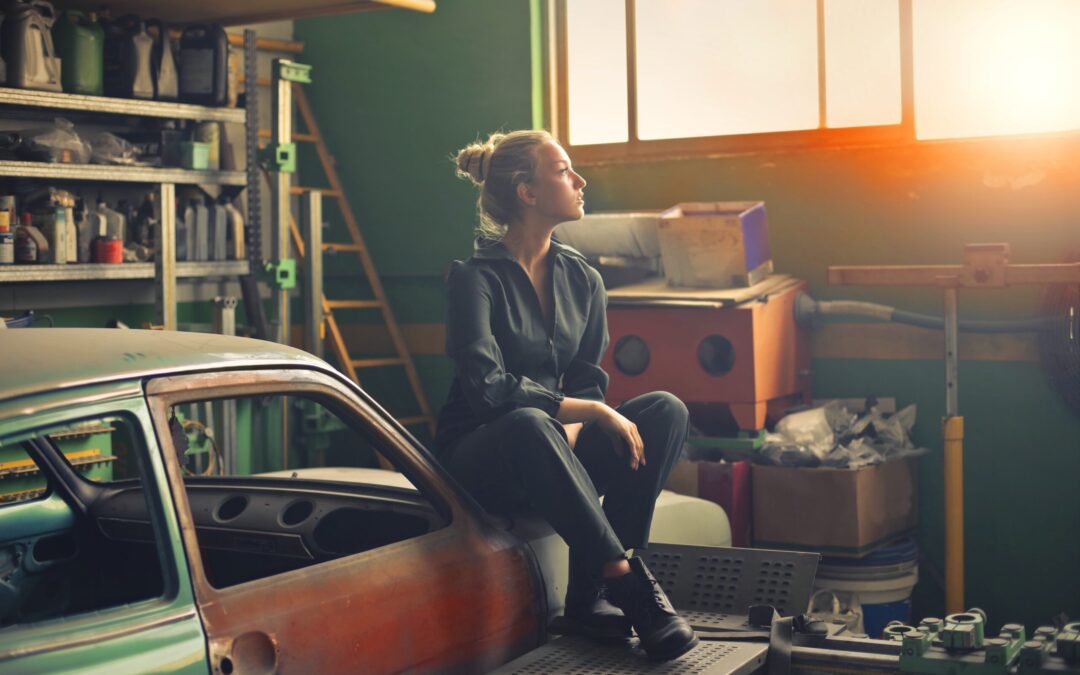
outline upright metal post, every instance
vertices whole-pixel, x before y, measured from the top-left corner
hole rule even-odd
[[[273,179],[275,191],[272,201],[272,214],[271,218],[274,228],[272,258],[279,263],[289,258],[289,228],[291,177],[291,168],[278,164],[275,168]],[[273,70],[273,93],[272,98],[274,115],[273,134],[273,145],[279,148],[292,147],[292,105],[291,82],[282,77],[282,66],[292,62],[285,59],[275,59]],[[289,288],[279,284],[276,293],[277,342],[287,345],[290,341]]]
[[[292,139],[292,82],[310,83],[310,66],[295,63],[287,59],[275,59],[273,63],[273,107],[272,144],[267,148],[268,160],[273,177],[272,221],[274,225],[273,260],[267,266],[271,284],[275,291],[278,342],[286,344],[290,343],[291,324],[289,316],[289,292],[296,284],[296,260],[289,257],[291,175],[296,169],[296,149]],[[281,400],[279,429],[282,453],[282,468],[288,468],[289,438],[289,417],[288,398],[283,396]]]
[[[175,184],[162,182],[159,186],[159,200],[160,212],[155,229],[155,314],[156,322],[163,326],[165,330],[177,330],[176,283]]]
[[[325,334],[325,321],[323,309],[322,211],[322,191],[312,191],[301,195],[301,227],[306,255],[304,286],[304,300],[306,315],[304,330],[304,349],[320,358],[323,358],[323,342]]]
[[[946,411],[942,425],[944,441],[945,531],[946,612],[951,613],[965,612],[964,601],[964,515],[963,492],[963,417],[959,415],[958,398],[958,290],[956,286],[949,286],[944,289],[944,312]]]
[[[220,434],[216,436],[217,447],[222,451],[222,465],[220,469],[221,475],[234,475],[236,470],[236,461],[237,441],[236,404],[235,400],[228,399],[220,402],[221,410],[221,417]],[[236,325],[235,312],[237,305],[237,298],[232,296],[219,296],[214,298],[214,333],[231,336],[236,334]]]

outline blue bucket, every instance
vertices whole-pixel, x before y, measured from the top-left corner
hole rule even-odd
[[[918,547],[910,536],[859,559],[836,558],[824,557],[819,566],[814,588],[833,591],[844,606],[853,608],[856,604],[861,607],[864,632],[872,638],[879,638],[889,621],[897,620],[907,623],[911,621],[911,593],[918,580]]]

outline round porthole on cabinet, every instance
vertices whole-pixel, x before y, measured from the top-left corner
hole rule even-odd
[[[720,335],[709,335],[700,342],[698,348],[698,361],[702,368],[711,375],[720,376],[729,372],[735,364],[735,352],[734,347],[730,340]]]
[[[634,335],[626,335],[618,340],[614,349],[613,356],[616,367],[624,374],[633,376],[642,374],[648,367],[650,359],[650,351],[648,345],[641,337]]]

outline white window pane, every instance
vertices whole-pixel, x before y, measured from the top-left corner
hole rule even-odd
[[[625,0],[572,0],[566,4],[568,52],[567,63],[568,87],[568,132],[570,144],[577,145],[617,142],[626,142],[628,137]]]
[[[828,128],[894,124],[900,123],[902,115],[901,98],[899,8],[897,0],[825,0],[826,115]]]
[[[1080,78],[1080,1],[1065,0],[913,0],[915,103],[916,136],[920,139],[932,139],[1059,131],[1080,128],[1080,92],[1076,85]]]
[[[688,137],[806,129],[819,127],[818,109],[816,4],[814,0],[638,0],[636,23],[639,138],[646,139]]]

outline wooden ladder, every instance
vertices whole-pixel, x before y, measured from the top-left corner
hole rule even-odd
[[[353,381],[362,384],[358,372],[363,369],[397,366],[403,367],[421,415],[395,418],[404,426],[425,425],[433,438],[435,431],[435,422],[414,363],[390,306],[355,217],[338,177],[334,158],[329,151],[320,132],[310,104],[301,86],[294,85],[292,89],[294,100],[306,127],[306,133],[293,133],[293,141],[314,143],[324,173],[329,183],[329,187],[291,187],[291,193],[298,194],[319,190],[323,196],[336,199],[345,222],[351,241],[323,243],[322,250],[337,253],[352,253],[356,255],[374,294],[374,299],[329,299],[323,294],[323,310],[332,348],[338,362]],[[392,357],[356,359],[350,355],[339,324],[334,315],[334,310],[354,310],[359,309],[379,309],[397,355]],[[290,226],[293,244],[302,263],[307,258],[303,238],[294,216],[290,214]],[[269,130],[261,130],[260,137],[270,137]]]

